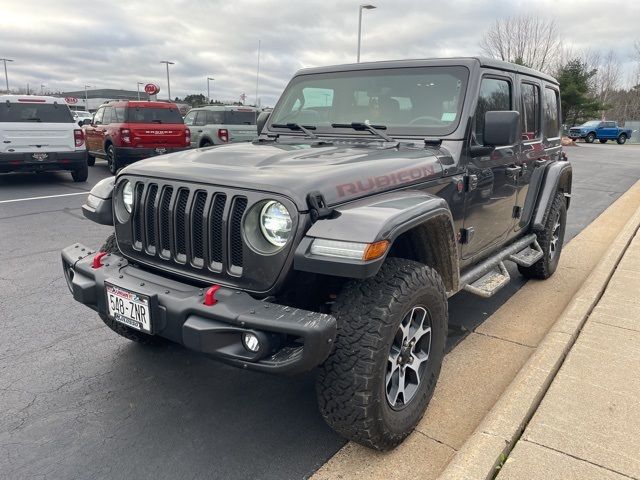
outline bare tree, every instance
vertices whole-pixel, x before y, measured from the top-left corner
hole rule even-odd
[[[555,59],[561,54],[561,41],[558,28],[555,21],[531,15],[523,15],[496,20],[490,28],[484,35],[480,43],[480,47],[483,53],[492,57],[525,65],[529,67],[543,71],[551,71],[556,65]]]

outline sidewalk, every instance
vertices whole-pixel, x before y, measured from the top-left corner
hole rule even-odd
[[[640,479],[640,233],[637,232],[609,282],[603,295],[589,316],[572,348],[534,415],[497,476],[497,480],[530,479]]]

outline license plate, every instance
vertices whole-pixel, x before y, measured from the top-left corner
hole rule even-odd
[[[110,317],[117,321],[135,329],[147,332],[151,332],[151,323],[148,297],[110,284],[105,284],[106,288],[108,308]]]
[[[46,153],[33,153],[32,156],[35,160],[42,161],[46,160],[48,158],[48,154]]]
[[[156,148],[155,151],[157,154],[162,154],[166,153],[167,149],[165,148]]]

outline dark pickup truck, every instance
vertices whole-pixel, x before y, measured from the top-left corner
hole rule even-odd
[[[593,143],[597,138],[600,143],[605,143],[609,140],[616,140],[618,144],[624,144],[632,136],[632,130],[619,127],[616,122],[610,121],[588,121],[582,125],[575,127],[571,127],[569,131],[569,137],[574,140],[581,139],[588,143]]]
[[[62,250],[64,276],[75,299],[96,311],[110,329],[135,342],[151,343],[167,339],[244,369],[285,374],[301,373],[317,367],[317,397],[322,416],[341,435],[381,451],[399,444],[420,420],[434,391],[444,357],[448,318],[448,298],[462,290],[488,298],[511,280],[504,262],[513,262],[526,278],[545,279],[555,272],[562,249],[573,173],[561,150],[559,85],[551,76],[517,65],[478,57],[363,63],[301,70],[293,77],[271,114],[260,114],[257,140],[159,156],[133,164],[94,186],[82,210],[87,218],[116,230],[99,250],[76,243]]]

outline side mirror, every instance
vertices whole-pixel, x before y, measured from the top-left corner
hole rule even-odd
[[[271,112],[261,112],[258,116],[256,121],[258,134],[260,134],[262,131],[268,120],[270,116]]]
[[[81,126],[81,127],[86,125],[90,125],[92,121],[93,120],[89,119],[86,118],[79,122],[79,126]]]
[[[515,143],[518,137],[520,124],[519,117],[519,112],[515,111],[489,111],[485,113],[483,136],[483,145],[488,146],[496,147],[510,145]]]

